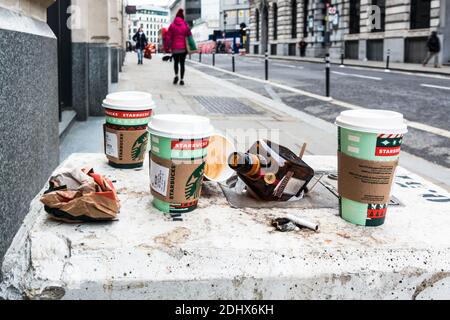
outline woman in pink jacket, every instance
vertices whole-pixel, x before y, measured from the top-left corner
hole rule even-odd
[[[180,85],[184,85],[185,63],[187,53],[186,38],[187,37],[192,35],[188,25],[187,24],[184,19],[184,14],[183,9],[179,9],[173,22],[170,26],[166,35],[164,43],[166,52],[171,52],[174,60],[174,65],[175,77],[173,81],[174,84],[177,84],[179,80],[180,80]],[[178,74],[180,68],[180,79],[179,79]]]

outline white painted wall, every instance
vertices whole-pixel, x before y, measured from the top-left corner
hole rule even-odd
[[[214,28],[218,29],[219,27],[220,15],[220,0],[202,0],[201,3],[201,18],[202,20],[207,22],[209,28]]]

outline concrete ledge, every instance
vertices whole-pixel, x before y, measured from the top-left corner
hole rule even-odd
[[[8,30],[13,31],[27,33],[34,35],[56,39],[56,37],[46,22],[38,20],[16,12],[0,7],[0,29]],[[47,11],[44,8],[43,11]]]
[[[152,207],[149,192],[148,163],[140,170],[116,170],[108,167],[103,154],[73,154],[60,168],[89,165],[114,180],[121,200],[120,220],[112,223],[73,225],[50,221],[37,198],[32,202],[29,214],[8,252],[2,267],[3,281],[0,285],[0,298],[59,299],[422,299],[450,297],[450,226],[449,202],[435,202],[436,199],[450,199],[449,194],[409,171],[399,167],[393,193],[405,206],[389,207],[386,224],[376,228],[368,228],[351,225],[340,218],[337,209],[308,210],[288,209],[231,209],[216,184],[205,184],[199,209],[184,216],[184,222],[172,222]],[[320,233],[305,230],[289,233],[276,233],[267,221],[283,213],[299,213],[309,219],[320,223]],[[336,157],[308,156],[304,159],[317,170],[330,170],[336,166]],[[435,195],[427,198],[424,194]]]

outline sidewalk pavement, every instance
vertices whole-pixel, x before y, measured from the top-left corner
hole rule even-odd
[[[185,86],[173,85],[173,63],[163,62],[160,55],[155,55],[152,60],[145,60],[142,66],[138,66],[134,55],[128,54],[116,90],[121,91],[138,90],[152,93],[156,106],[155,113],[175,113],[204,115],[210,118],[215,128],[221,131],[257,129],[258,138],[279,134],[283,145],[298,153],[304,142],[308,144],[305,154],[335,155],[337,149],[336,128],[325,121],[287,107],[284,109],[279,103],[248,90],[214,77],[209,76],[190,67],[186,67]],[[104,119],[92,117],[86,122],[76,123],[61,143],[61,162],[72,153],[81,152],[103,152],[103,140],[101,124]],[[244,141],[236,141],[239,151],[246,151]],[[229,114],[217,113],[222,107],[231,110]],[[202,104],[207,104],[214,113],[209,112]],[[302,117],[300,121],[293,113]]]
[[[403,63],[389,62],[389,69],[397,71],[400,71],[416,73],[424,73],[444,75],[450,75],[450,66],[442,66],[439,68],[434,68],[433,61],[430,61],[428,65],[424,67],[420,64],[407,63]],[[367,61],[348,59],[344,59],[344,65],[351,66],[368,68],[381,69],[386,69],[386,61]],[[307,57],[287,56],[273,55],[269,55],[269,59],[278,60],[297,61],[301,62],[324,63],[324,58]],[[333,64],[340,65],[342,60],[338,59],[332,59],[329,61]],[[248,54],[246,55],[250,57],[255,57],[264,58],[264,55]]]

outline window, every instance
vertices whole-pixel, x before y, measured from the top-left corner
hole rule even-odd
[[[384,41],[382,40],[367,40],[366,45],[367,59],[370,61],[383,61],[384,49]]]
[[[430,28],[430,16],[431,6],[430,8],[431,0],[411,0],[411,17],[410,28],[413,29]]]
[[[360,0],[350,0],[350,34],[360,33]]]
[[[259,21],[260,23],[259,19],[260,21],[259,10],[257,9],[255,10],[256,26],[256,41],[259,41],[260,28],[260,24]]]
[[[291,0],[291,36],[292,38],[296,38],[297,36],[297,0]]]
[[[357,40],[353,40],[351,41],[345,41],[345,58],[348,59],[352,59],[357,60],[359,57],[359,41]]]
[[[242,23],[246,23],[248,14],[247,10],[239,10],[238,13],[237,21],[236,25],[240,25]]]
[[[289,43],[288,46],[288,55],[291,56],[296,56],[296,43]]]
[[[201,9],[199,8],[187,8],[186,10],[186,14],[199,14],[201,13]]]
[[[372,6],[378,6],[380,9],[380,15],[379,17],[375,17],[375,19],[380,19],[379,24],[380,28],[378,29],[377,30],[376,25],[379,23],[376,21],[371,21],[376,24],[373,26],[371,31],[373,32],[377,32],[384,31],[385,29],[385,23],[386,7],[386,3],[385,5],[386,0],[372,0]],[[372,12],[369,12],[369,15],[374,13],[373,9]]]
[[[309,0],[304,0],[303,5],[303,36],[306,37],[308,36],[308,19],[309,17],[308,12]]]
[[[234,29],[234,28],[238,22],[238,11],[234,10],[229,10],[231,11],[226,11],[226,16],[225,20],[226,24],[228,26],[227,30],[229,28]]]
[[[277,44],[271,44],[271,53],[269,54],[273,55],[277,55]]]
[[[273,3],[273,39],[276,40],[277,40],[277,36],[278,22],[278,12],[277,3]],[[272,48],[271,51],[273,51]],[[276,49],[275,50],[276,52]]]

